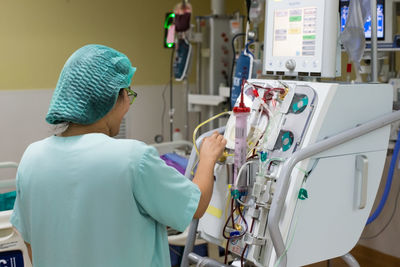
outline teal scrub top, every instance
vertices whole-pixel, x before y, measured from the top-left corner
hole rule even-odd
[[[32,144],[28,147],[23,156],[17,174],[17,196],[11,222],[21,234],[25,241],[31,244],[33,255],[33,266],[38,267],[52,267],[127,266],[153,267],[170,266],[170,262],[166,226],[182,231],[188,226],[197,208],[200,197],[200,192],[197,186],[174,169],[168,166],[160,159],[156,149],[136,140],[118,140],[99,133],[68,137],[53,136]]]

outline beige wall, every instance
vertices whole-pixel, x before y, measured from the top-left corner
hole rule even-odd
[[[164,34],[163,25],[165,13],[173,8],[179,1],[175,0],[150,1],[112,0],[36,0],[1,0],[0,8],[0,89],[54,88],[63,65],[72,52],[84,45],[90,43],[97,43],[107,45],[123,52],[131,59],[132,63],[138,70],[134,77],[134,84],[146,85],[163,84],[169,79],[170,50],[162,48]],[[194,16],[210,14],[210,1],[195,0],[191,2],[193,6]]]
[[[52,128],[45,122],[45,118],[50,100],[52,95],[52,91],[47,89],[32,90],[0,90],[0,162],[5,161],[19,161],[26,147],[31,143],[49,136],[53,134]],[[154,139],[155,135],[163,133],[165,137],[165,141],[169,141],[169,121],[168,116],[163,116],[164,128],[164,133],[161,132],[161,121],[164,105],[161,96],[164,86],[150,86],[144,85],[137,89],[138,95],[138,99],[130,108],[126,116],[127,132],[127,137],[140,140],[149,144],[154,143]],[[183,130],[185,109],[185,105],[177,105],[175,116],[174,126]],[[184,89],[181,85],[175,87],[174,101],[177,103],[183,103]],[[165,112],[168,113],[168,103],[169,99],[166,99],[166,107]],[[192,117],[190,121],[196,121]]]

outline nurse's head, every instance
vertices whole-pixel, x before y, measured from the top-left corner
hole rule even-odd
[[[104,132],[111,136],[118,134],[120,124],[131,103],[130,97],[134,97],[134,92],[129,89],[132,77],[136,69],[132,67],[129,59],[123,54],[111,48],[101,45],[90,44],[83,47],[74,52],[65,64],[59,78],[56,88],[54,92],[46,118],[47,122],[54,125],[64,124],[77,129],[76,134],[82,133],[99,131]]]

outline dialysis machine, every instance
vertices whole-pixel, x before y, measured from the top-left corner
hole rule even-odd
[[[238,266],[299,266],[346,255],[357,243],[372,208],[380,181],[386,156],[390,131],[390,123],[400,119],[400,112],[392,113],[392,87],[387,84],[356,84],[310,81],[314,77],[336,77],[337,61],[338,8],[339,0],[281,0],[266,0],[265,46],[263,70],[264,74],[278,76],[296,76],[309,81],[272,79],[259,79],[243,81],[241,94],[225,127],[219,129],[228,141],[224,158],[215,168],[214,190],[210,204],[204,216],[198,221],[194,220],[191,224],[182,266],[187,266],[189,261],[196,262],[202,266],[228,266],[222,263],[190,253],[196,231],[201,238],[225,248],[238,260]],[[193,167],[197,153],[193,152],[188,166],[187,177]],[[198,144],[207,133],[198,139]]]

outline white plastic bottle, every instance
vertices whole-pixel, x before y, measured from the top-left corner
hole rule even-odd
[[[179,128],[176,128],[174,131],[172,140],[175,141],[183,140],[183,138],[182,133],[181,133]]]

